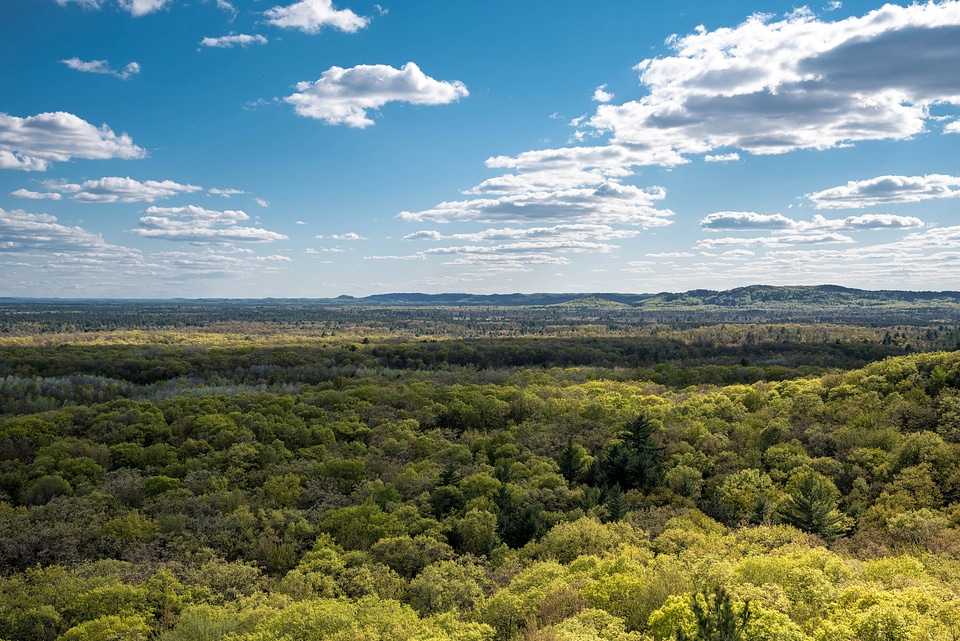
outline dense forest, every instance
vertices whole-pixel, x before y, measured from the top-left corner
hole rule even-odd
[[[749,318],[671,313],[600,295],[538,305],[321,304],[272,301],[120,302],[6,301],[0,308],[0,635],[4,641],[242,641],[346,639],[493,641],[658,641],[668,639],[814,641],[960,640],[960,351],[960,318],[940,294],[869,304],[813,322],[816,303],[807,290],[766,295]],[[923,304],[928,311],[905,321],[904,305]]]

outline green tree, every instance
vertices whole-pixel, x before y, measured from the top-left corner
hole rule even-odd
[[[602,456],[599,461],[597,479],[599,485],[607,487],[619,484],[621,488],[648,491],[660,485],[663,480],[663,469],[662,460],[665,447],[653,436],[657,428],[650,419],[641,414],[627,425],[621,435],[620,441],[613,444]]]
[[[681,627],[676,630],[676,641],[739,641],[744,638],[744,631],[751,618],[751,612],[748,601],[739,608],[739,612],[735,610],[730,596],[722,586],[718,586],[712,596],[706,590],[702,594],[702,600],[693,595],[690,603],[696,622],[696,635],[691,638]]]
[[[783,521],[807,532],[815,534],[828,541],[833,540],[843,535],[852,525],[852,520],[838,510],[839,491],[829,479],[818,473],[811,470],[804,470],[795,475],[788,486],[790,493],[781,506],[780,515]]]

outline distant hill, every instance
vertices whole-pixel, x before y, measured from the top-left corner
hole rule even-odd
[[[679,293],[667,292],[642,294],[620,293],[521,293],[499,294],[444,293],[440,294],[410,293],[390,293],[359,297],[342,295],[335,298],[201,299],[53,299],[0,297],[0,305],[14,305],[20,303],[56,307],[64,305],[124,306],[133,303],[153,302],[158,304],[191,306],[200,304],[231,305],[254,305],[268,307],[299,306],[308,307],[321,306],[473,307],[556,306],[658,309],[726,308],[783,309],[793,306],[813,306],[821,308],[924,306],[935,305],[960,306],[960,292],[952,291],[937,292],[927,291],[864,290],[831,285],[807,286],[778,286],[755,285],[720,291],[699,289]]]
[[[589,296],[560,303],[556,306],[565,307],[592,308],[615,309],[630,309],[632,305],[625,303],[611,300],[597,296]]]
[[[708,307],[725,308],[781,309],[791,306],[813,306],[821,308],[864,307],[914,305],[960,305],[960,292],[950,291],[943,292],[880,290],[864,290],[831,285],[807,286],[778,286],[754,285],[721,291],[698,289],[680,293],[664,292],[653,294],[600,293],[469,294],[465,293],[426,294],[420,293],[395,293],[358,297],[343,296],[333,299],[323,299],[315,302],[338,305],[439,306],[489,306],[500,307],[523,306],[631,307],[643,309],[687,309]]]

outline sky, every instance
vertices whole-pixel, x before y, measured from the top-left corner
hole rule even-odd
[[[0,10],[0,243],[0,296],[89,298],[326,297],[397,292],[672,292],[745,286],[832,284],[869,289],[958,290],[960,274],[960,1],[900,4],[845,0],[805,6],[773,0],[643,2],[634,0],[524,2],[493,0],[180,0],[1,0]]]

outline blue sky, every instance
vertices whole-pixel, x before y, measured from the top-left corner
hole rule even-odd
[[[0,295],[83,297],[319,297],[396,292],[657,292],[761,284],[822,284],[919,290],[960,289],[960,2],[891,5],[861,1],[800,6],[783,2],[556,2],[303,0],[3,0],[0,11],[0,271]]]

